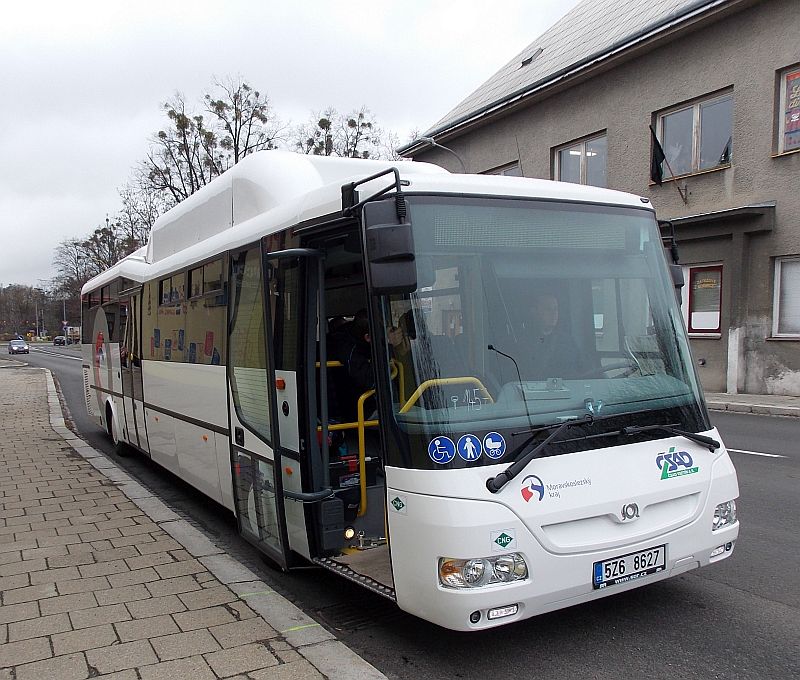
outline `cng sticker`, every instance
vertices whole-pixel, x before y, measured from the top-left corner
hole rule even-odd
[[[407,505],[406,496],[396,495],[390,500],[390,504],[396,513],[402,514],[406,514],[407,509]]]
[[[515,529],[504,529],[506,530],[494,531],[491,532],[491,546],[492,552],[503,552],[516,549],[516,544]]]

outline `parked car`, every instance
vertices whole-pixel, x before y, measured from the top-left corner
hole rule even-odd
[[[21,353],[29,354],[30,350],[29,345],[23,340],[11,340],[8,345],[8,353],[11,354],[23,354]]]
[[[53,341],[54,346],[55,345],[64,345],[68,344],[66,337],[62,335],[58,336],[56,336]]]

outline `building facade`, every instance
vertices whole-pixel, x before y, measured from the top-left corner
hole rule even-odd
[[[439,164],[455,172],[461,169],[457,158],[431,144],[431,138],[461,156],[468,172],[504,173],[598,185],[639,194],[652,200],[660,220],[670,220],[675,230],[685,275],[682,306],[702,384],[707,391],[800,395],[800,2],[795,0],[585,0],[422,136],[399,151],[406,156]]]

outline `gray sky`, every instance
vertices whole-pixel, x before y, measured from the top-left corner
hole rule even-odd
[[[137,0],[65,0],[47,1],[3,2],[0,30],[0,83],[5,100],[0,108],[0,126],[4,161],[0,166],[0,285],[15,283],[37,285],[52,278],[52,254],[60,240],[87,235],[120,207],[117,191],[146,152],[149,136],[164,124],[159,106],[180,89],[193,104],[215,78],[240,75],[267,96],[283,121],[297,124],[330,104],[343,113],[366,104],[382,127],[396,132],[403,143],[413,128],[423,132],[575,5],[579,0],[503,0],[492,4],[475,0],[349,3],[313,0],[280,2]]]

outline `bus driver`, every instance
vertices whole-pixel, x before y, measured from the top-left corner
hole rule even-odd
[[[528,362],[531,378],[542,379],[557,377],[564,378],[579,378],[589,370],[585,355],[580,352],[574,338],[559,325],[559,303],[557,297],[550,293],[541,293],[535,297],[531,310],[533,321],[531,328],[532,333],[528,340],[530,351],[530,358]]]

